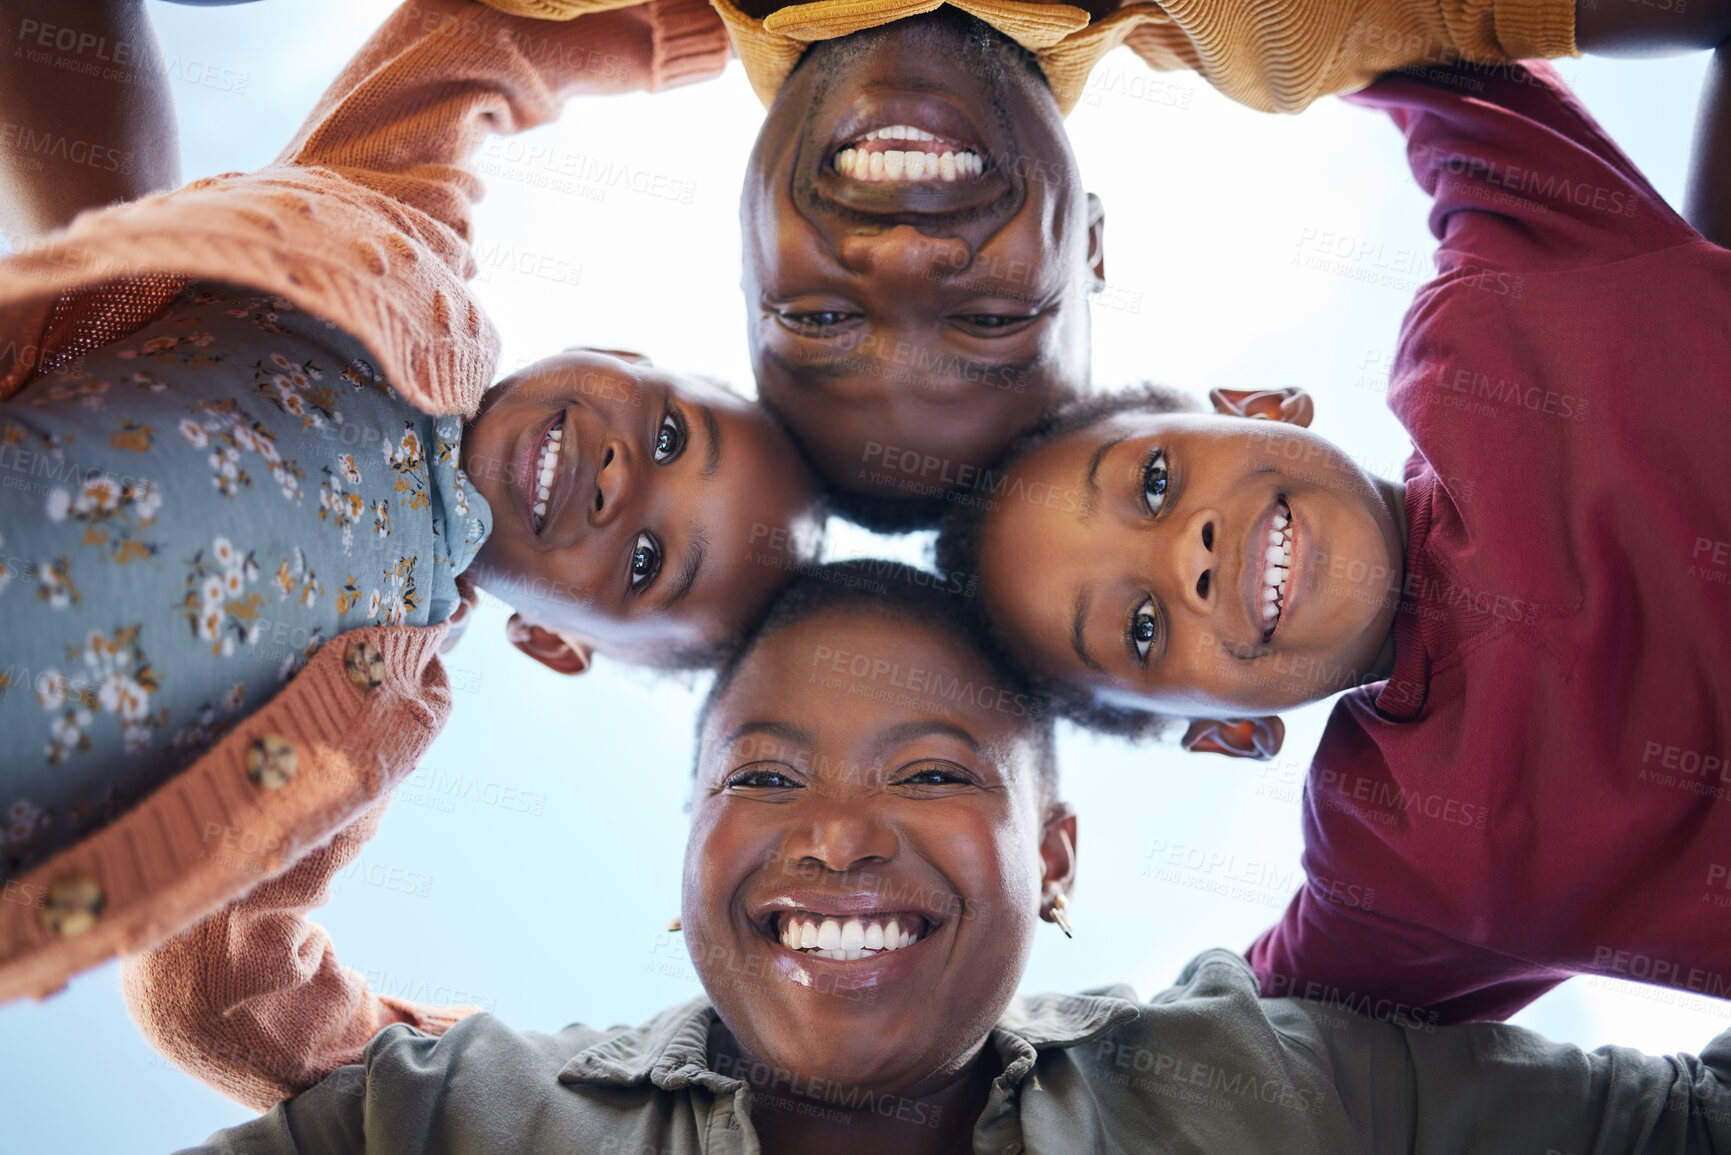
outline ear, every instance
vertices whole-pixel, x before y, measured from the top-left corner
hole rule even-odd
[[[1188,751],[1214,753],[1232,757],[1266,760],[1277,755],[1284,741],[1284,724],[1277,715],[1237,719],[1197,719],[1191,723],[1181,741],[1182,746]]]
[[[1055,803],[1048,811],[1043,831],[1040,850],[1042,863],[1042,915],[1050,922],[1049,912],[1051,900],[1056,893],[1067,893],[1072,889],[1076,870],[1076,847],[1077,825],[1076,815],[1065,803]]]
[[[1096,194],[1087,193],[1087,202],[1089,221],[1089,244],[1087,261],[1094,278],[1098,284],[1105,284],[1105,274],[1103,248],[1104,214],[1102,202]]]
[[[568,675],[582,674],[590,667],[594,646],[580,635],[570,631],[549,629],[526,621],[518,614],[512,614],[507,623],[507,636],[510,643],[521,652],[557,673]]]
[[[1304,389],[1290,388],[1257,391],[1216,389],[1210,391],[1209,397],[1217,413],[1228,416],[1275,420],[1308,428],[1314,417],[1314,400]]]

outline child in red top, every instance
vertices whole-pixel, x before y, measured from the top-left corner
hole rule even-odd
[[[1731,706],[1724,655],[1731,651],[1731,524],[1719,431],[1731,418],[1731,396],[1721,386],[1731,362],[1731,258],[1674,214],[1546,67],[1386,77],[1353,99],[1389,111],[1406,136],[1414,173],[1433,198],[1439,275],[1420,292],[1404,323],[1389,398],[1418,447],[1400,484],[1367,477],[1332,446],[1307,433],[1310,399],[1290,391],[1215,394],[1222,413],[1275,419],[1265,425],[1180,413],[1164,394],[1098,405],[1068,418],[999,474],[1001,501],[953,529],[945,554],[958,569],[976,546],[984,609],[1005,645],[1089,710],[1132,723],[1150,706],[1197,718],[1186,738],[1192,748],[1268,756],[1282,735],[1273,711],[1360,682],[1338,705],[1312,769],[1305,816],[1307,886],[1250,955],[1269,993],[1400,1001],[1445,1020],[1505,1016],[1572,972],[1612,973],[1731,998]]]

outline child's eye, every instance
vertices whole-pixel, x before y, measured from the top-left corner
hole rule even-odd
[[[635,592],[653,580],[661,566],[661,550],[657,543],[646,533],[639,533],[631,553],[630,566],[631,577],[629,588]]]
[[[653,457],[657,464],[666,464],[679,456],[685,445],[686,431],[683,423],[671,409],[664,415],[656,433],[653,451]]]
[[[784,769],[771,766],[758,765],[744,768],[736,772],[724,783],[727,788],[760,788],[769,789],[798,788],[802,785]]]
[[[1145,664],[1149,652],[1158,634],[1158,622],[1155,604],[1152,598],[1146,598],[1133,612],[1128,632],[1128,639],[1139,661]]]
[[[1169,484],[1169,476],[1165,454],[1163,449],[1156,448],[1147,458],[1143,468],[1142,483],[1144,501],[1151,514],[1159,514],[1163,507]]]

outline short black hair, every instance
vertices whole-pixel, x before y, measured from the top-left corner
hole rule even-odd
[[[993,689],[997,701],[1014,703],[1014,713],[1024,717],[1033,743],[1043,799],[1055,798],[1057,775],[1053,713],[1045,700],[985,634],[977,630],[978,615],[966,613],[960,608],[972,598],[972,589],[930,571],[883,559],[855,559],[802,569],[767,609],[745,643],[721,666],[699,713],[697,724],[698,746],[712,706],[719,701],[756,648],[779,631],[826,612],[850,611],[880,614],[939,630],[960,642],[981,659],[998,684]]]
[[[936,528],[940,523],[947,506],[943,497],[903,497],[879,494],[865,494],[832,488],[827,493],[830,511],[872,532],[884,534],[896,534]]]
[[[988,473],[1002,480],[1026,457],[1051,441],[1121,414],[1188,412],[1201,410],[1201,405],[1191,394],[1146,380],[1118,390],[1079,397],[1055,408],[1028,432],[1012,442]],[[1088,729],[1138,740],[1163,736],[1177,720],[1157,712],[1100,704],[1093,696],[1017,666],[1023,679],[1059,715]],[[989,516],[1000,504],[994,500],[953,503],[941,522],[936,551],[937,569],[957,580],[977,583],[981,539]],[[995,632],[983,605],[984,597],[969,598],[963,609],[974,618],[968,628],[990,638]]]

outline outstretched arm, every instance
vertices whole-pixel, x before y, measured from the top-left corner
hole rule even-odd
[[[0,49],[6,60],[0,71],[0,230],[14,249],[69,222],[82,210],[137,198],[179,184],[178,148],[173,105],[144,0],[112,0],[70,4],[63,0],[0,0]]]
[[[1676,0],[1651,6],[1626,0],[1576,0],[1577,43],[1584,53],[1628,57],[1657,56],[1715,48],[1698,109],[1683,216],[1704,236],[1723,247],[1731,247],[1731,75],[1731,0]]]
[[[376,994],[360,974],[340,966],[328,935],[306,915],[329,899],[333,883],[376,831],[386,806],[381,803],[289,870],[187,930],[123,964],[123,987],[130,1011],[149,1042],[183,1070],[231,1098],[260,1110],[311,1086],[341,1066],[357,1062],[371,1037],[389,1024],[404,1023],[434,1035],[479,1008],[430,1006]]]

